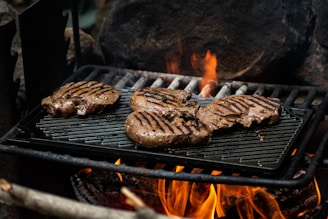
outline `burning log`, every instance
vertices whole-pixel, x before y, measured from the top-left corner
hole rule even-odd
[[[293,189],[284,188],[270,191],[278,201],[281,207],[282,212],[286,217],[286,219],[290,219],[298,217],[300,215],[304,215],[317,207],[320,203],[320,192],[316,181],[315,180],[308,185],[301,188]]]
[[[57,216],[61,218],[69,218],[73,219],[77,218],[94,219],[117,218],[117,219],[142,218],[147,218],[168,219],[169,217],[157,214],[152,210],[139,202],[135,207],[137,207],[136,212],[130,212],[89,205],[53,195],[41,192],[11,183],[4,179],[0,179],[0,201],[9,205],[14,205],[30,209],[45,215]],[[134,197],[133,199],[135,204],[136,197]],[[129,194],[129,199],[131,199],[131,194]]]
[[[96,170],[92,170],[87,167],[88,172],[84,169],[75,175],[71,177],[71,180],[75,194],[80,201],[92,204],[97,205],[114,208],[128,210],[133,210],[133,206],[127,203],[124,196],[120,191],[122,187],[126,187],[140,198],[148,206],[152,206],[152,208],[159,212],[163,212],[161,206],[158,196],[154,191],[154,182],[149,178],[118,173],[108,171]]]
[[[134,176],[112,172],[99,170],[93,170],[92,173],[84,174],[79,174],[81,181],[84,185],[84,188],[91,188],[90,184],[99,184],[92,187],[101,189],[96,193],[101,194],[107,201],[108,207],[128,209],[128,202],[123,200],[119,191],[123,186],[132,191],[144,202],[140,204],[136,203],[131,205],[135,208],[146,204],[159,213],[164,213],[170,216],[175,216],[197,218],[277,218],[285,219],[294,218],[302,214],[311,213],[311,209],[315,209],[319,202],[318,195],[314,182],[304,188],[296,189],[277,189],[279,190],[258,187],[212,184],[160,179],[155,179],[139,176]],[[84,191],[83,197],[87,197],[95,191]],[[183,167],[177,166],[176,172],[182,171]],[[92,203],[102,205],[104,202]],[[193,172],[202,170],[194,169]],[[121,203],[117,204],[118,199]],[[245,215],[253,215],[250,217]]]

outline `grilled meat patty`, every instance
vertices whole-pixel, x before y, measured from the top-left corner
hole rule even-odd
[[[236,124],[240,124],[245,127],[250,127],[254,122],[258,123],[267,122],[268,124],[272,124],[277,122],[279,118],[280,113],[282,104],[278,98],[273,98],[261,96],[245,95],[232,95],[224,98],[218,99],[212,102],[206,106],[202,108],[200,108],[197,114],[198,119],[207,125],[208,129],[212,131],[229,128]]]
[[[101,113],[107,107],[114,104],[120,97],[120,93],[112,87],[104,83],[95,81],[81,81],[79,82],[71,82],[66,84],[61,87],[50,96],[46,97],[42,99],[41,106],[50,114],[55,117],[63,116],[67,116],[73,114],[84,115],[94,113]]]
[[[133,111],[152,111],[156,112],[160,114],[165,114],[171,111],[184,112],[188,112],[195,116],[200,107],[199,103],[193,101],[189,101],[192,95],[192,94],[183,90],[176,90],[164,88],[154,88],[146,87],[138,90],[133,93],[130,98],[130,106]]]
[[[173,112],[161,115],[153,111],[135,111],[128,115],[125,124],[126,132],[130,139],[134,141],[138,145],[147,148],[161,148],[174,147],[184,145],[204,145],[210,142],[211,135],[206,126],[189,113],[185,113]]]

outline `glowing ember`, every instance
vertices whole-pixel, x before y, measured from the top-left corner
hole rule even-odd
[[[86,174],[90,174],[92,172],[92,168],[84,168],[80,170],[77,174],[77,175]]]

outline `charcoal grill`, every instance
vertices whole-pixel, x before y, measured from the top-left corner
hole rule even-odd
[[[85,118],[74,117],[64,118],[52,118],[38,106],[23,120],[3,137],[1,151],[77,165],[152,177],[204,182],[281,187],[293,187],[307,184],[313,177],[317,168],[321,165],[328,139],[328,133],[323,137],[320,145],[316,148],[312,148],[314,154],[303,178],[299,179],[292,178],[296,171],[305,166],[304,162],[309,143],[318,126],[325,116],[328,106],[328,90],[324,88],[301,86],[250,83],[235,81],[221,81],[216,92],[216,98],[240,93],[278,97],[285,103],[279,124],[273,125],[261,125],[246,129],[235,129],[221,133],[213,138],[213,142],[209,145],[190,147],[172,148],[164,150],[146,150],[135,146],[126,136],[124,129],[124,119],[130,111],[129,104],[129,97],[134,90],[144,86],[165,87],[173,89],[183,89],[193,93],[193,99],[198,101],[204,106],[214,98],[203,98],[198,95],[202,92],[197,87],[202,78],[189,76],[115,68],[103,66],[83,66],[64,82],[86,80],[95,80],[104,82],[113,86],[121,91],[122,97],[117,105],[104,114],[89,116]],[[173,171],[175,165],[182,165],[187,167],[181,172],[177,173]],[[162,169],[152,169],[157,162],[165,164]],[[190,172],[194,168],[202,168],[203,172],[195,174]],[[135,163],[141,160],[147,160],[143,166],[136,167]],[[118,157],[122,159],[123,164],[115,166],[114,162]],[[211,175],[212,170],[222,170],[222,175]],[[290,154],[296,149],[296,154]]]

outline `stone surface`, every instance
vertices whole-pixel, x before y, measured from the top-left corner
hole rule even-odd
[[[79,31],[80,44],[80,48],[81,56],[79,61],[79,65],[103,65],[104,63],[104,58],[101,50],[95,39],[89,34],[88,34],[82,30]],[[67,62],[72,62],[76,61],[76,54],[74,43],[74,38],[73,29],[69,27],[67,27],[64,33],[66,41],[67,40],[69,40],[69,45],[66,57]]]
[[[185,0],[179,1],[171,0],[161,1],[139,0],[128,0],[126,1],[117,1],[109,12],[100,29],[98,40],[105,56],[107,64],[114,66],[153,71],[167,72],[166,64],[168,60],[179,62],[179,73],[190,75],[202,75],[203,71],[193,69],[190,62],[191,54],[196,54],[201,57],[209,50],[217,56],[218,60],[217,73],[220,79],[236,79],[265,82],[296,84],[325,84],[327,76],[325,77],[326,63],[327,27],[327,4],[322,0],[291,1],[283,0],[262,1],[256,0],[246,2],[234,0],[223,1],[205,0],[194,1]]]

